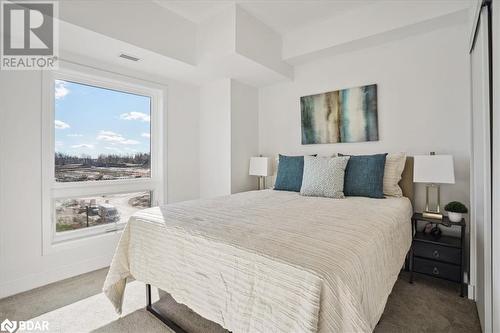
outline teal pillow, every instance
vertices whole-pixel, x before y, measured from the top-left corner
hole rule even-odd
[[[304,156],[291,156],[279,155],[279,161],[277,175],[274,189],[276,190],[291,191],[300,192],[302,182],[304,163]]]
[[[375,198],[384,198],[383,187],[383,182],[385,166],[386,154],[378,154],[374,155],[351,156],[347,164],[344,182],[344,192],[345,196],[357,196]]]

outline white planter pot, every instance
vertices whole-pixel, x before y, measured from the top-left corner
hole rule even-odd
[[[462,219],[463,214],[461,213],[452,212],[448,212],[448,217],[451,222],[460,222]]]

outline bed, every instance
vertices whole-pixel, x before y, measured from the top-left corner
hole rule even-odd
[[[124,230],[113,259],[103,289],[119,314],[122,305],[126,279],[130,277],[169,292],[177,302],[184,304],[203,317],[233,332],[371,332],[381,317],[388,297],[403,265],[411,243],[412,186],[410,178],[412,165],[409,159],[400,184],[406,197],[381,199],[354,197],[339,199],[305,197],[293,192],[268,190],[247,192],[218,198],[185,202],[142,210],[132,217]]]

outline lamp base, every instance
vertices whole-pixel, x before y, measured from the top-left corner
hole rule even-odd
[[[266,189],[266,178],[263,176],[258,176],[258,190],[261,190]]]
[[[427,184],[426,187],[426,203],[424,212],[422,213],[423,217],[429,218],[431,219],[442,220],[443,218],[440,207],[440,186],[436,184]],[[436,206],[435,204],[435,209],[431,209],[430,207],[429,196],[429,190],[431,189],[436,189],[437,199]]]
[[[422,214],[423,217],[428,218],[439,220],[441,220],[443,219],[443,215],[441,213],[437,212],[424,211]]]

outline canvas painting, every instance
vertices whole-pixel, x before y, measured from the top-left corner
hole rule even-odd
[[[376,84],[346,89],[313,95],[301,97],[301,110],[302,144],[320,144],[353,142],[378,141],[377,87]]]

